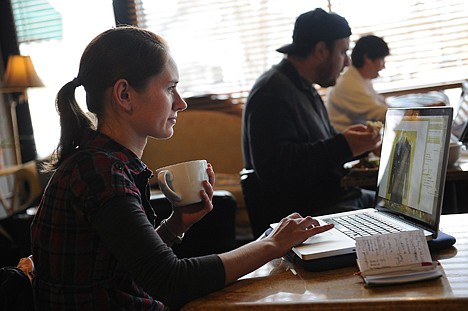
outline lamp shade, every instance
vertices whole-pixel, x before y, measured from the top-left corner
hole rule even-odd
[[[8,60],[5,75],[5,79],[4,83],[3,88],[7,89],[11,91],[21,91],[27,88],[32,87],[40,87],[45,86],[37,74],[34,67],[32,62],[30,56],[15,55],[11,55]]]

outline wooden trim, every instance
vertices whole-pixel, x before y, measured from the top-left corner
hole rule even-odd
[[[462,87],[463,79],[458,81],[453,81],[441,84],[436,84],[426,85],[408,88],[402,88],[390,90],[380,91],[379,93],[385,97],[396,96],[418,93],[425,93],[433,91],[440,91],[448,89],[460,88]]]

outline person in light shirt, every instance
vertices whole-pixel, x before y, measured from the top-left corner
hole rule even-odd
[[[331,88],[327,97],[326,105],[330,119],[333,125],[337,130],[342,131],[354,124],[366,124],[367,121],[384,121],[386,112],[388,107],[383,96],[379,95],[374,89],[372,80],[379,77],[379,72],[385,68],[385,57],[389,55],[390,51],[388,45],[382,38],[372,35],[368,35],[360,38],[356,43],[351,55],[352,65],[338,78],[335,86]]]

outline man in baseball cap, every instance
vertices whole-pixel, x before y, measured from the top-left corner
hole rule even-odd
[[[345,189],[340,186],[340,181],[344,174],[343,164],[366,152],[378,148],[380,137],[378,131],[368,131],[364,125],[354,125],[340,133],[335,130],[331,124],[323,102],[314,85],[328,87],[334,85],[343,68],[349,65],[348,53],[351,30],[346,20],[338,14],[328,13],[318,8],[302,14],[296,20],[291,43],[276,50],[285,54],[284,59],[259,77],[251,90],[244,109],[243,122],[243,151],[245,174],[241,177],[241,181],[254,235],[259,236],[270,224],[278,221],[292,212],[313,216],[365,207],[373,207],[374,193],[366,190],[358,189]]]
[[[345,18],[344,18],[337,14],[330,14],[319,8],[302,14],[296,20],[292,38],[293,38],[293,43],[285,45],[282,47],[277,49],[278,52],[295,55],[306,55],[313,45],[319,41],[329,41],[342,38],[348,38],[351,34],[351,30]]]

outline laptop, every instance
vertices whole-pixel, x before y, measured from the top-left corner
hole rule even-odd
[[[376,195],[376,204],[374,208],[370,208],[315,217],[322,223],[334,223],[335,227],[328,231],[310,238],[300,245],[293,248],[294,253],[302,260],[322,259],[340,255],[355,254],[355,237],[361,235],[377,234],[405,230],[423,230],[428,241],[437,238],[442,205],[446,173],[453,112],[452,107],[429,107],[425,108],[392,108],[387,111],[384,129]],[[369,230],[363,231],[364,222],[374,222],[374,218],[385,223],[382,229],[375,225]],[[359,233],[355,233],[344,227],[344,221],[349,221],[357,227]]]
[[[458,109],[453,121],[451,131],[453,135],[453,141],[459,141],[466,145],[468,142],[468,80],[462,83],[462,91],[458,105]]]

